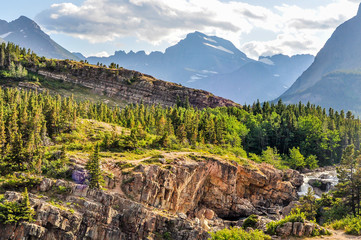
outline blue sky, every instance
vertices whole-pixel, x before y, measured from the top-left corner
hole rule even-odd
[[[291,55],[299,53],[307,53],[316,54],[337,26],[356,14],[360,0],[289,0],[283,1],[275,0],[142,0],[16,0],[1,2],[0,19],[11,21],[23,15],[35,20],[53,39],[70,51],[78,51],[86,55],[105,55],[113,54],[115,50],[135,51],[144,50],[148,52],[157,50],[164,51],[167,47],[176,43],[183,38],[190,32],[200,31],[206,34],[219,36],[230,40],[250,57],[256,58],[260,55],[270,55],[280,53]]]

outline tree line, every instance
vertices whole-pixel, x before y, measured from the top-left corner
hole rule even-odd
[[[336,111],[331,108],[327,110],[309,103],[285,105],[281,100],[277,103],[262,103],[258,101],[251,105],[245,105],[241,107],[228,107],[197,109],[184,102],[179,101],[175,107],[148,106],[143,104],[130,105],[124,108],[111,108],[103,103],[77,102],[71,98],[63,98],[59,96],[51,96],[47,93],[40,94],[33,92],[20,91],[13,89],[0,90],[1,116],[0,133],[1,139],[0,148],[4,158],[19,170],[26,165],[36,168],[40,166],[41,152],[41,147],[47,143],[47,138],[51,139],[63,131],[70,131],[75,128],[77,118],[85,118],[117,124],[132,130],[132,134],[126,140],[129,146],[135,148],[140,146],[137,142],[147,142],[146,133],[157,136],[158,147],[169,147],[173,145],[196,147],[202,145],[210,145],[235,148],[240,149],[242,157],[249,157],[263,161],[268,158],[278,158],[286,160],[287,165],[296,169],[312,165],[314,161],[321,165],[328,165],[340,162],[343,149],[352,144],[358,149],[360,145],[360,121],[350,112]],[[54,60],[48,60],[43,57],[39,57],[31,51],[10,43],[1,43],[0,48],[0,69],[4,78],[12,78],[29,79],[27,68],[30,72],[33,65],[44,65],[50,69],[56,65]],[[30,81],[37,75],[32,72]]]

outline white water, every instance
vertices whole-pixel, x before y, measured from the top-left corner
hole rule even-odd
[[[331,188],[326,191],[323,192],[319,190],[315,192],[316,199],[320,197],[322,193],[325,193],[332,189],[337,185],[338,181],[336,170],[325,170],[327,171],[314,172],[303,174],[302,174],[304,178],[304,182],[300,189],[298,193],[299,196],[303,196],[307,194],[308,188],[310,187],[314,190],[310,184],[309,186],[309,180],[314,179],[321,180],[324,182],[330,182]],[[323,178],[320,177],[323,176]]]

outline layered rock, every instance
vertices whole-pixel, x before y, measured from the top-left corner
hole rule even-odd
[[[301,237],[308,236],[306,237],[311,236],[315,234],[318,235],[318,234],[323,235],[327,235],[329,234],[327,230],[314,223],[306,221],[304,222],[287,222],[282,225],[278,226],[276,230],[277,235],[283,238],[285,238],[291,236]]]
[[[254,213],[259,213],[263,210],[271,209],[278,206],[285,206],[297,198],[296,188],[302,185],[302,177],[295,171],[290,170],[294,175],[301,179],[293,182],[283,180],[287,174],[266,164],[250,166],[243,166],[236,163],[232,163],[218,160],[213,158],[208,158],[202,162],[188,161],[178,161],[164,168],[156,165],[146,166],[142,165],[136,168],[132,173],[125,176],[123,182],[122,187],[123,193],[138,202],[161,209],[163,209],[173,212],[181,212],[192,214],[202,207],[213,210],[220,218],[231,220],[236,220],[242,217],[246,217]]]
[[[71,189],[69,195],[62,201],[70,204],[61,207],[61,202],[55,204],[46,197],[41,196],[40,200],[36,195],[31,195],[31,205],[36,210],[35,223],[21,223],[16,225],[10,224],[0,226],[0,240],[11,239],[32,239],[51,240],[92,239],[96,240],[100,239],[108,240],[131,239],[154,239],[158,236],[168,236],[172,239],[206,239],[210,236],[198,223],[185,218],[158,212],[133,201],[124,198],[118,195],[90,189],[86,186],[59,181],[57,182],[44,179],[42,183],[43,187],[43,193],[52,192],[55,186],[63,186]],[[11,201],[21,201],[22,195],[16,192],[5,192],[5,199]]]
[[[188,100],[191,105],[200,108],[226,106],[240,106],[237,104],[224,98],[218,97],[206,91],[188,88],[177,84],[159,80],[151,76],[143,74],[139,72],[123,69],[110,69],[68,61],[56,61],[56,67],[51,70],[44,68],[39,69],[38,67],[31,69],[37,71],[40,75],[51,78],[78,84],[89,88],[93,90],[97,93],[122,100],[128,103],[138,103],[142,102],[146,104],[159,104],[163,106],[173,106],[180,101],[185,102]]]
[[[36,210],[35,223],[22,223],[15,225],[5,225],[0,227],[0,239],[39,239],[43,240],[78,239],[104,239],[108,240],[129,239],[209,239],[208,231],[236,225],[242,222],[242,217],[268,209],[284,206],[297,197],[296,189],[303,181],[288,181],[288,177],[299,178],[296,172],[291,171],[283,172],[265,164],[241,165],[236,163],[208,157],[204,157],[193,160],[184,156],[179,156],[172,160],[158,165],[146,165],[141,162],[131,171],[124,172],[118,171],[113,179],[106,178],[108,191],[90,189],[88,186],[66,181],[43,178],[39,185],[32,189],[30,198],[32,207]],[[12,201],[21,201],[22,194],[10,191],[5,193],[5,199]],[[73,179],[82,181],[85,176],[75,169]],[[55,197],[59,200],[55,203],[51,200]],[[260,222],[264,222],[260,228],[265,228],[265,220]]]

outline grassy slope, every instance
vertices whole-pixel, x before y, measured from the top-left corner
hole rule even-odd
[[[29,87],[24,87],[22,83],[29,83],[26,85],[30,85],[36,87],[40,91],[44,91],[48,90],[50,94],[55,95],[59,94],[64,97],[69,97],[73,94],[74,99],[78,101],[84,101],[88,100],[94,102],[102,102],[107,104],[112,107],[117,106],[123,107],[127,104],[123,101],[111,98],[104,95],[100,95],[96,93],[90,89],[74,83],[64,82],[64,81],[47,78],[36,74],[28,74],[32,77],[36,77],[40,80],[37,82],[33,80],[25,79],[27,80],[21,79],[22,80],[17,79],[9,78],[2,77],[0,73],[0,85],[4,87],[17,87],[22,84],[22,88],[27,88]],[[32,87],[28,89],[33,89]]]

